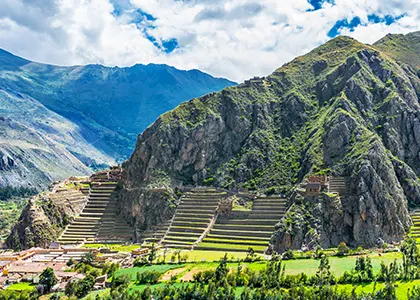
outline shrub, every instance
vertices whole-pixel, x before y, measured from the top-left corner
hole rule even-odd
[[[295,259],[295,257],[293,251],[290,249],[288,250],[284,253],[283,254],[282,256],[283,260],[290,260]]]
[[[341,242],[338,247],[338,250],[337,255],[340,256],[344,256],[348,254],[350,250],[345,243],[346,242]]]
[[[162,274],[160,272],[156,271],[146,271],[142,272],[138,272],[137,275],[137,283],[140,284],[156,284],[158,281]]]

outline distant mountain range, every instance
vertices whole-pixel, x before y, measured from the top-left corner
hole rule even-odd
[[[182,102],[236,84],[228,80],[214,77],[197,70],[184,71],[165,65],[136,65],[124,68],[94,65],[63,67],[32,62],[0,49],[0,186],[11,185],[17,186],[29,184],[39,188],[44,187],[52,180],[64,178],[73,175],[88,174],[92,169],[125,160],[134,149],[137,136],[162,113],[172,109]]]

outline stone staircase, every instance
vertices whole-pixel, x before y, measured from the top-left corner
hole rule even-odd
[[[281,219],[285,212],[286,206],[286,199],[279,197],[259,197],[254,201],[252,210],[248,213],[244,213],[238,217],[224,218],[219,218],[213,227],[210,232],[198,246],[194,248],[198,250],[243,251],[247,251],[250,247],[256,252],[263,253],[268,245],[276,223]]]
[[[216,212],[218,206],[221,199],[226,196],[226,192],[219,192],[215,189],[207,188],[198,188],[187,193],[182,197],[179,205],[176,210],[175,215],[167,231],[162,240],[162,244],[164,247],[171,248],[192,249],[194,245],[208,228],[212,224],[212,220]]]
[[[338,193],[341,197],[345,197],[349,195],[348,184],[347,186],[346,178],[344,177],[335,177],[331,176],[329,180],[329,192],[334,193]]]
[[[76,244],[86,242],[109,241],[125,241],[130,240],[133,236],[133,232],[129,225],[122,218],[118,216],[117,200],[111,196],[117,186],[117,182],[108,181],[102,180],[93,182],[91,184],[87,202],[82,211],[64,231],[58,241],[64,244]]]
[[[410,230],[410,232],[408,235],[409,237],[417,239],[420,239],[420,210],[416,210],[411,213],[411,216],[413,224],[413,225]]]

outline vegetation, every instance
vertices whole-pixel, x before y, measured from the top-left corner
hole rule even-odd
[[[18,197],[22,198],[31,196],[36,194],[37,190],[33,188],[27,187],[21,187],[3,186],[5,187],[0,187],[0,201],[5,201],[10,199],[13,197]]]
[[[41,273],[40,278],[40,284],[44,287],[44,291],[48,293],[51,289],[57,282],[57,280],[55,276],[54,271],[52,268],[47,268]]]
[[[388,266],[383,264],[380,270],[375,275],[370,259],[366,257],[358,257],[353,269],[337,278],[331,271],[330,259],[326,255],[321,255],[315,275],[309,275],[302,273],[292,275],[286,273],[285,262],[275,255],[270,261],[259,263],[262,268],[255,269],[241,263],[235,265],[228,263],[228,258],[226,254],[214,269],[198,268],[202,271],[194,273],[191,283],[175,283],[176,278],[171,280],[166,284],[158,283],[159,278],[162,274],[162,266],[159,272],[156,268],[137,273],[135,278],[125,273],[116,276],[109,294],[95,294],[96,299],[230,299],[353,299],[397,299],[398,285],[404,276],[405,272],[396,261]],[[412,285],[404,285],[404,291],[413,299],[419,296],[419,289]],[[359,292],[354,292],[360,284],[375,285],[379,287],[369,289],[361,288]],[[352,284],[354,288],[349,290],[349,284]]]
[[[11,228],[17,221],[21,213],[23,208],[26,204],[26,199],[17,198],[13,198],[6,201],[0,201],[0,242],[4,241],[10,233]]]

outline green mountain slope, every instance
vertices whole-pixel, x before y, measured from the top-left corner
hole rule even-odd
[[[279,230],[272,239],[276,249],[284,245],[285,233],[293,237],[287,241],[288,247],[300,248],[304,245],[309,234],[313,235],[322,246],[336,246],[341,240],[352,246],[359,245],[372,246],[382,241],[391,242],[400,240],[411,225],[407,207],[420,205],[420,129],[419,78],[414,69],[398,62],[375,46],[366,45],[347,37],[338,37],[283,66],[261,82],[240,85],[190,101],[163,115],[139,137],[134,153],[125,165],[126,203],[130,202],[136,188],[139,194],[148,186],[199,184],[211,184],[228,188],[241,186],[264,192],[269,189],[276,192],[287,191],[294,195],[293,190],[309,174],[328,174],[348,178],[349,195],[330,207],[320,199],[307,199],[311,204],[305,208],[298,197],[293,196],[291,211],[300,212],[288,215],[294,227],[290,228],[279,223]],[[405,51],[409,56],[420,50],[416,45]],[[306,210],[311,221],[306,222],[301,212]],[[416,37],[418,33],[405,38]]]

